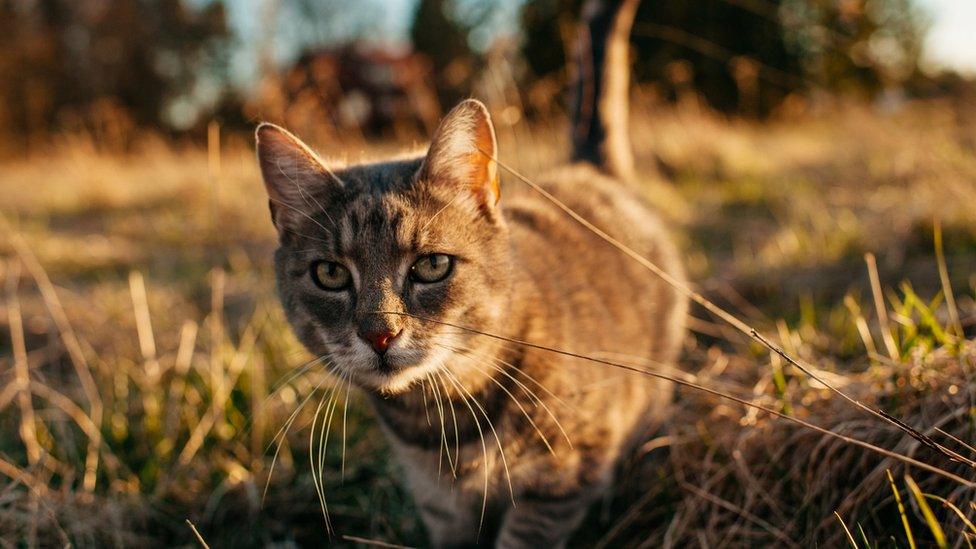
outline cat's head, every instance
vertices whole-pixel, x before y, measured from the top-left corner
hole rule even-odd
[[[464,101],[449,113],[437,128],[428,151],[422,158],[358,166],[332,172],[305,144],[283,129],[265,123],[257,129],[257,152],[280,245],[274,256],[280,299],[298,338],[335,373],[364,388],[383,393],[399,393],[439,367],[449,367],[451,352],[443,345],[462,346],[472,335],[445,324],[458,324],[488,331],[503,321],[508,307],[511,273],[507,232],[498,204],[500,194],[494,131],[486,107],[476,100]]]

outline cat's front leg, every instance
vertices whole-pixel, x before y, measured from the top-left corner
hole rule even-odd
[[[572,534],[582,521],[593,498],[590,493],[582,494],[561,496],[549,499],[545,498],[528,497],[519,499],[516,507],[509,509],[505,515],[496,542],[496,547],[500,549],[535,548],[541,547],[548,549],[564,547]]]
[[[483,532],[479,534],[479,515],[471,510],[470,506],[461,504],[454,494],[447,494],[438,489],[434,489],[416,498],[421,517],[427,529],[431,545],[437,548],[448,548],[477,547],[479,543],[484,541],[485,536]]]

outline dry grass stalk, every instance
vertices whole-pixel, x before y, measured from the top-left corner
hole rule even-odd
[[[21,439],[9,436],[0,472],[18,476],[0,488],[0,540],[18,542],[35,522],[39,543],[99,545],[184,544],[195,542],[185,523],[153,509],[172,509],[202,525],[215,545],[233,545],[244,536],[273,543],[308,525],[300,540],[320,540],[322,532],[303,442],[285,443],[264,511],[248,495],[256,475],[270,460],[262,445],[274,435],[258,422],[274,427],[310,395],[316,381],[304,367],[279,391],[267,390],[301,354],[265,295],[270,275],[263,267],[273,240],[250,151],[230,146],[191,150],[158,145],[121,159],[80,144],[46,157],[4,166],[14,180],[36,181],[51,192],[34,193],[35,184],[5,186],[6,206],[30,251],[60,284],[55,295],[19,294],[39,442],[46,453],[32,468]],[[881,279],[910,279],[934,296],[948,277],[958,290],[973,263],[966,251],[972,230],[973,166],[967,150],[924,110],[916,117],[877,117],[860,110],[820,120],[750,125],[687,112],[636,113],[635,131],[678,181],[673,188],[649,183],[647,193],[686,234],[690,270],[710,301],[728,303],[760,329],[777,328],[783,352],[853,398],[889,411],[902,422],[967,457],[973,456],[968,415],[975,361],[971,340],[936,341],[897,299],[886,312]],[[795,370],[766,345],[742,345],[741,331],[723,321],[696,320],[697,342],[684,362],[699,371],[679,377],[745,400],[745,411],[698,389],[684,390],[675,408],[676,420],[641,470],[627,476],[611,511],[603,508],[580,535],[608,545],[749,546],[785,543],[755,517],[800,545],[839,546],[851,543],[833,512],[840,514],[861,546],[903,531],[884,471],[910,472],[930,502],[950,545],[964,546],[976,513],[973,489],[854,446],[834,435],[854,438],[972,480],[972,470],[937,453],[890,423],[875,421]],[[370,539],[423,544],[422,530],[394,484],[361,403],[350,403],[348,464],[329,452],[325,468],[336,528]],[[848,276],[869,249],[886,260],[873,268],[871,291],[886,318],[879,327],[856,299],[859,281]],[[233,364],[241,349],[237,329],[258,309],[272,312],[274,325],[256,337],[247,366]],[[172,453],[183,449],[213,405],[218,392],[231,395],[188,464],[177,467]],[[519,153],[539,165],[553,164],[554,150],[537,144],[555,140],[562,128],[540,127],[534,140],[519,139]],[[0,389],[0,421],[19,430],[21,388],[11,367],[10,383]],[[145,431],[145,392],[167,390],[165,427],[155,434]],[[77,357],[87,360],[107,412],[94,423]],[[83,491],[92,433],[105,432],[94,492]],[[48,338],[42,307],[55,308],[57,297],[77,333],[73,347],[52,310],[55,329]],[[215,249],[228,258],[220,304],[205,274],[215,264]],[[934,256],[919,251],[937,211],[945,247]],[[973,299],[962,291],[954,297],[962,327],[971,338]],[[905,508],[920,546],[931,540],[915,500]],[[0,241],[5,263],[20,261],[34,275],[11,238]],[[156,356],[161,382],[155,389],[145,383],[146,356]],[[790,414],[833,433],[810,431],[775,415],[791,403]],[[153,272],[151,288],[125,283],[126,272]],[[21,478],[47,487],[46,498],[33,498]],[[882,336],[885,357],[871,349],[873,333]],[[136,314],[131,338],[116,329]],[[0,326],[14,336],[7,307]],[[295,422],[301,432],[309,413],[298,413]],[[131,180],[153,180],[149,187],[132,186]],[[144,353],[150,332],[156,353]],[[513,141],[501,130],[502,151]],[[630,359],[599,355],[624,366]],[[198,329],[209,332],[199,349]],[[683,490],[678,481],[709,495]],[[914,208],[898,206],[911,195]],[[770,371],[766,358],[783,367]]]
[[[936,218],[933,224],[935,253],[939,273],[939,277],[945,299],[950,320],[950,326],[953,331],[955,336],[960,338],[964,337],[964,332],[954,294],[948,272],[948,268],[945,256],[943,244],[942,225],[941,220]]]
[[[893,337],[883,296],[875,256],[871,253],[867,253],[864,257],[868,270],[875,307],[878,316],[882,338],[890,359],[897,361],[900,357],[900,353],[897,345]]]
[[[186,518],[186,523],[193,533],[197,540],[204,549],[209,549],[209,546],[197,528],[193,523],[193,522]]]
[[[220,382],[214,389],[211,398],[211,406],[194,428],[188,441],[181,451],[177,462],[183,466],[189,464],[211,431],[222,419],[231,390],[235,387],[240,376],[251,357],[252,352],[260,330],[256,314],[245,329],[241,342],[226,371],[222,372]]]
[[[776,417],[804,427],[809,430],[920,468],[950,480],[968,488],[976,488],[976,480],[972,480],[904,454],[867,442],[856,437],[844,435],[796,417],[788,415],[755,402],[668,374],[572,352],[478,330],[470,327],[402,312],[380,310],[373,314],[382,314],[408,316],[425,322],[446,326],[530,348],[541,350],[606,366],[617,368],[668,381],[680,386],[693,389],[702,393],[731,401],[752,409],[756,409]],[[918,441],[927,440],[926,435],[898,422],[890,421],[888,423]],[[663,371],[667,371],[667,366],[647,361]],[[852,402],[860,402],[853,398],[847,397]],[[781,350],[778,355],[784,356]],[[940,451],[944,448],[933,448]],[[825,387],[831,387],[824,382]]]
[[[179,414],[183,406],[186,395],[186,379],[193,359],[198,329],[198,324],[191,320],[185,320],[181,328],[179,344],[174,363],[173,372],[174,374],[169,385],[166,404],[167,416],[165,424],[165,440],[170,441],[176,439],[180,421]]]
[[[94,425],[100,425],[105,411],[98,388],[83,350],[53,285],[45,270],[37,260],[29,246],[20,234],[12,231],[8,224],[3,222],[19,258],[32,276],[57,327],[88,402],[91,421]],[[100,446],[102,442],[100,430],[96,428],[89,433],[90,441],[87,452],[83,486],[87,492],[92,492],[96,487]]]
[[[18,393],[18,404],[21,412],[20,435],[27,452],[28,463],[31,467],[35,466],[40,459],[43,451],[38,441],[37,434],[37,424],[30,389],[30,375],[18,291],[18,286],[20,275],[20,263],[14,263],[7,271],[7,306],[14,361],[15,380]]]

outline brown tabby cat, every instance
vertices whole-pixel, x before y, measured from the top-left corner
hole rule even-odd
[[[329,369],[367,392],[395,452],[435,546],[491,544],[501,547],[564,546],[592,502],[606,492],[617,464],[640,438],[665,418],[673,390],[668,383],[486,336],[491,334],[579,353],[621,353],[672,363],[682,337],[686,303],[679,295],[522,184],[507,185],[502,201],[494,131],[487,109],[477,100],[466,100],[444,117],[425,156],[331,171],[306,145],[284,130],[266,123],[257,128],[258,155],[280,241],[275,260],[280,298],[295,332],[311,352],[326,359]],[[606,174],[629,169],[627,152],[608,150],[608,135],[627,136],[619,126],[626,114],[626,76],[623,62],[603,62],[626,53],[626,36],[637,0],[625,0],[616,6],[597,5],[589,14],[591,75],[593,116],[576,135],[576,159],[589,159],[554,172],[541,184],[563,202],[680,279],[681,269],[661,223],[628,185]],[[623,165],[607,160],[623,153]],[[616,115],[599,105],[613,103]]]

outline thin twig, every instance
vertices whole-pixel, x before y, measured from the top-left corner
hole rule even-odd
[[[395,549],[412,549],[411,547],[387,542],[348,535],[343,535],[340,537],[344,540],[371,546]]]
[[[195,536],[200,544],[204,549],[210,549],[209,546],[201,534],[193,523],[189,519],[185,519],[186,523],[192,531]]]
[[[702,385],[664,374],[572,352],[553,348],[517,339],[485,332],[478,329],[419,316],[410,313],[389,311],[374,311],[373,314],[386,314],[406,316],[422,321],[451,327],[484,336],[544,351],[614,367],[669,381],[682,386],[691,388],[756,409],[797,424],[825,435],[850,443],[942,476],[969,488],[976,488],[976,482],[966,479],[937,467],[869,443],[830,430],[798,418],[732,395],[721,392]]]
[[[856,407],[898,428],[927,446],[955,461],[962,461],[975,468],[976,463],[965,459],[961,460],[959,454],[948,450],[903,422],[894,418],[884,411],[872,409],[838,389],[813,372],[811,368],[802,364],[771,343],[769,339],[740,319],[712,302],[628,246],[596,226],[574,210],[537,184],[484,150],[479,149],[482,153],[493,159],[502,167],[593,233],[662,279],[675,289],[744,333],[773,351],[795,367]]]

